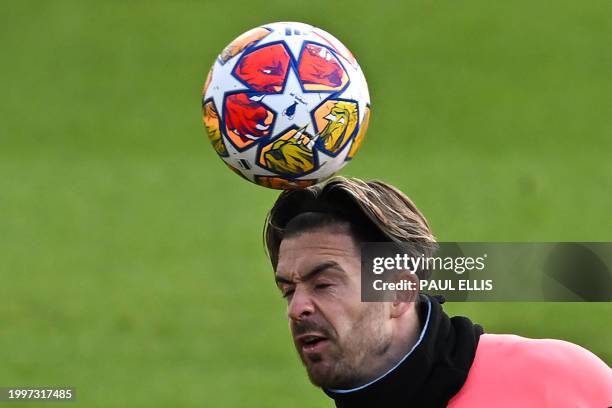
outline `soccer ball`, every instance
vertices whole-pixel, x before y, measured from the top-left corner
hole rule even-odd
[[[281,189],[302,188],[322,181],[337,172],[354,157],[364,138],[370,114],[370,101],[366,80],[360,67],[350,51],[337,39],[323,30],[301,23],[284,22],[264,25],[246,32],[230,43],[217,58],[206,79],[202,97],[203,119],[210,140],[216,152],[229,168],[247,180],[266,187]]]

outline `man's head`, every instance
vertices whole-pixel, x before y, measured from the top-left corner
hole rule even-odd
[[[346,388],[360,385],[385,371],[396,361],[416,332],[418,322],[413,302],[362,303],[360,290],[361,272],[360,244],[364,242],[410,242],[416,253],[429,253],[435,241],[426,220],[409,198],[396,188],[379,181],[365,181],[337,177],[325,184],[298,190],[282,192],[268,216],[264,232],[267,249],[275,272],[277,284],[288,303],[288,316],[295,345],[313,383],[324,388]]]

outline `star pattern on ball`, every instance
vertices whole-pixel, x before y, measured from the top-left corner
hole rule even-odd
[[[256,97],[265,105],[277,113],[271,134],[273,139],[291,127],[304,128],[307,133],[315,135],[315,127],[312,121],[311,111],[330,95],[318,92],[304,92],[295,72],[292,66],[288,71],[288,76],[282,93],[274,94],[264,94]]]

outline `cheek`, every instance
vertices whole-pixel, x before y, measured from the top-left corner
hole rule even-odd
[[[390,327],[388,319],[385,319],[385,304],[373,303],[364,303],[358,312],[351,318],[350,327],[347,328],[348,336],[358,343],[361,343],[368,339],[386,338],[389,334]]]
[[[364,311],[364,304],[357,302],[347,302],[346,299],[341,300],[335,299],[328,302],[326,310],[325,317],[328,322],[332,327],[337,337],[342,341],[346,341],[348,337],[352,337],[352,332],[356,325],[360,324]]]
[[[369,303],[362,303],[361,299],[360,286],[355,282],[351,281],[343,284],[335,285],[331,291],[323,293],[317,297],[318,306],[321,313],[327,322],[331,325],[337,336],[341,339],[349,335],[353,326],[361,319]]]

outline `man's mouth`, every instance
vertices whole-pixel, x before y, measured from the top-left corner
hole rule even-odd
[[[296,339],[298,344],[301,350],[304,354],[311,354],[320,353],[329,342],[328,338],[322,335],[318,334],[309,334],[300,335]]]

